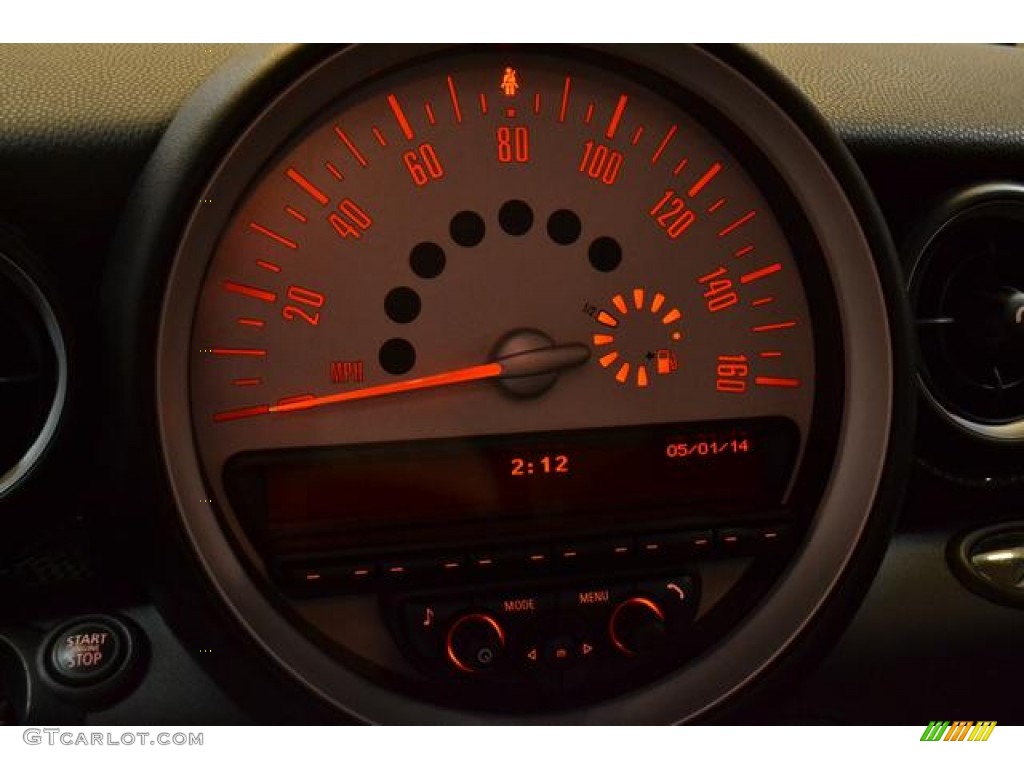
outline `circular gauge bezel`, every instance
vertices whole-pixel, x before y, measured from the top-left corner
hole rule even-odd
[[[946,200],[931,213],[906,248],[906,257],[909,265],[908,290],[914,312],[918,310],[921,283],[934,257],[934,245],[952,230],[976,219],[1001,218],[1024,222],[1024,186],[1011,182],[993,182],[963,189]],[[944,421],[968,436],[992,447],[1015,448],[1024,443],[1024,415],[1004,419],[987,419],[972,415],[945,392],[948,388],[932,371],[922,345],[918,343],[918,383],[925,400]]]
[[[9,495],[24,483],[45,456],[57,433],[63,417],[68,391],[68,357],[64,336],[57,313],[43,289],[26,268],[10,255],[0,251],[0,279],[9,282],[23,297],[27,305],[36,313],[38,322],[45,334],[48,354],[52,355],[53,394],[42,421],[33,439],[17,462],[8,468],[0,468],[0,500]]]
[[[594,46],[587,55],[610,57],[679,84],[736,126],[787,185],[821,248],[823,262],[836,289],[837,313],[843,338],[845,407],[840,419],[836,460],[804,543],[770,594],[732,634],[697,661],[630,695],[550,716],[557,721],[678,721],[701,715],[759,676],[822,614],[846,613],[849,607],[827,610],[864,590],[863,572],[873,572],[889,517],[877,508],[895,494],[903,475],[897,464],[909,431],[910,409],[902,360],[906,347],[906,317],[887,237],[848,157],[797,96],[743,51],[710,51],[694,47]],[[294,626],[255,584],[209,506],[192,434],[188,383],[189,315],[219,229],[267,156],[324,107],[380,70],[447,50],[443,45],[375,48],[352,47],[323,56],[295,56],[289,64],[300,73],[223,153],[199,199],[214,202],[193,207],[178,200],[159,221],[128,229],[127,242],[146,241],[175,230],[189,216],[167,277],[169,248],[163,248],[163,262],[154,254],[144,281],[154,293],[167,278],[157,337],[155,404],[166,472],[185,533],[211,584],[252,640],[304,685],[340,709],[362,719],[384,722],[483,722],[494,716],[437,706],[379,686],[333,659]],[[209,120],[224,114],[203,101],[215,96],[204,92],[179,116],[154,159],[149,174],[183,150],[174,146],[202,116]],[[195,174],[218,156],[212,149],[259,108],[252,100],[219,128],[219,141],[200,141],[191,151]],[[287,63],[262,80],[256,90],[272,94],[286,79]],[[788,114],[762,89],[765,85],[791,110]],[[820,152],[804,132],[815,133]],[[733,65],[759,80],[757,85]],[[288,114],[283,124],[273,118]]]
[[[754,180],[765,199],[763,206],[780,224],[807,300],[816,371],[809,424],[800,446],[785,497],[788,548],[799,541],[812,517],[831,469],[843,400],[843,348],[830,278],[823,265],[817,240],[785,183],[746,135],[703,99],[648,68],[589,49],[531,46],[524,53],[555,55],[567,65],[588,65],[614,71],[666,100],[713,135]],[[509,712],[538,706],[529,695],[518,696],[512,680],[495,705],[489,689],[471,684],[426,685],[387,652],[350,650],[347,640],[361,640],[362,632],[343,628],[350,622],[336,621],[329,629],[303,615],[303,601],[292,599],[274,578],[256,521],[261,511],[246,515],[219,499],[217,491],[208,491],[209,505],[256,588],[285,617],[306,634],[324,652],[383,687],[418,692],[421,697],[454,706]],[[350,105],[361,103],[370,89],[395,88],[405,74],[432,65],[458,73],[461,63],[496,52],[489,46],[461,46],[385,63],[350,89],[319,95],[327,101],[293,104],[265,114],[269,127],[245,159],[246,165],[234,164],[235,176],[249,180],[245,188],[211,186],[203,193],[204,207],[217,200],[237,200],[268,180],[268,169],[306,141],[312,131]],[[744,615],[771,586],[787,558],[782,551],[745,572],[742,578],[688,636],[685,643],[656,661],[648,659],[626,679],[590,679],[586,692],[548,697],[542,706],[559,710],[580,696],[598,699],[640,686],[702,652]],[[579,523],[565,520],[560,533],[538,529],[538,525],[488,526],[484,541],[479,526],[466,526],[459,545],[449,541],[438,545],[453,549],[473,547],[464,538],[477,536],[476,545],[485,546],[497,534],[510,545],[532,539],[578,535]],[[209,281],[209,266],[238,207],[214,218],[204,217],[203,231],[189,255],[205,267],[201,279]],[[613,535],[658,530],[657,521],[614,524],[591,522],[589,533]],[[203,466],[205,488],[217,488],[216,479],[207,474],[220,469]],[[199,436],[194,434],[193,448],[201,458],[204,451]],[[393,613],[394,594],[380,608],[386,614]],[[198,301],[200,287],[176,306]],[[519,48],[501,47],[501,56],[517,55]],[[392,630],[401,647],[401,627]],[[193,337],[193,346],[209,343]],[[356,615],[360,609],[350,606],[345,609]]]

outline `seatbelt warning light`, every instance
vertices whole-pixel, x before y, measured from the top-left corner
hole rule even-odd
[[[506,67],[501,82],[501,89],[505,96],[510,97],[515,96],[519,89],[519,84],[516,70],[510,67]]]

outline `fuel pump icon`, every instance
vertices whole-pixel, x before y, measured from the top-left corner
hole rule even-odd
[[[678,368],[678,361],[674,352],[668,349],[658,349],[655,355],[656,369],[657,375],[667,375],[675,372]]]

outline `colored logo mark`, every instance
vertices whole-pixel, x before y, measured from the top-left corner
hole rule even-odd
[[[930,721],[921,737],[920,741],[987,741],[996,725],[996,721],[957,721],[950,723],[950,721]]]

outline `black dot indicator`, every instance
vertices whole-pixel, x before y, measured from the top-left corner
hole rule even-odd
[[[407,373],[414,366],[416,358],[415,350],[411,343],[404,339],[394,338],[385,342],[381,347],[379,353],[379,363],[384,370],[393,375],[401,375]]]
[[[498,216],[501,228],[508,234],[514,236],[521,236],[527,233],[532,226],[534,219],[533,213],[529,205],[521,200],[510,200],[501,206]]]
[[[547,225],[548,236],[556,243],[565,246],[576,242],[580,236],[582,229],[581,221],[575,213],[569,210],[563,209],[554,212],[549,218]]]
[[[444,271],[446,264],[446,256],[444,250],[437,244],[430,242],[421,242],[413,248],[410,254],[410,266],[415,274],[424,279],[431,279],[437,277]]]
[[[475,247],[483,240],[485,233],[485,223],[479,214],[471,211],[462,211],[454,216],[450,223],[450,234],[453,241],[459,245],[466,248]]]
[[[396,323],[408,323],[413,321],[419,316],[421,309],[421,300],[416,291],[405,286],[395,288],[388,293],[385,299],[385,310],[389,318]]]
[[[622,249],[617,241],[609,237],[599,237],[591,243],[588,253],[589,260],[594,269],[603,272],[610,272],[616,269],[622,261]]]

